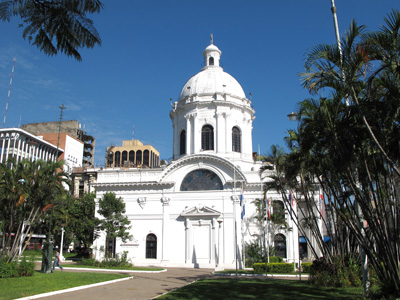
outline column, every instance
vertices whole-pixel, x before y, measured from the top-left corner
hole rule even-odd
[[[9,160],[8,159],[10,148],[10,139],[7,139],[8,143],[7,141],[7,148],[6,152],[5,161]]]
[[[17,162],[21,161],[22,157],[21,156],[21,143],[22,145],[21,139],[18,140],[17,153]]]
[[[13,147],[12,156],[13,158],[15,156],[16,146],[16,138],[14,137]]]
[[[3,161],[4,153],[5,145],[5,139],[3,139],[1,152],[0,163],[4,162]],[[7,160],[5,159],[4,159],[5,162]]]
[[[168,250],[172,247],[168,248],[167,246],[169,241],[169,230],[168,232],[169,224],[169,208],[170,198],[164,197],[162,197],[161,200],[163,206],[163,210],[162,231],[162,243],[161,260],[164,261],[168,260]]]
[[[234,257],[235,263],[238,269],[241,263],[239,256],[238,258],[238,253],[240,253],[240,240],[241,240],[240,236],[241,236],[239,231],[238,230],[238,222],[239,224],[241,220],[240,213],[240,203],[239,196],[235,195],[234,195],[230,198],[232,199],[233,207],[233,225],[234,243],[233,247],[234,251]]]
[[[186,153],[187,155],[192,154],[191,151],[192,138],[191,129],[191,116],[189,115],[185,115],[186,123]]]
[[[173,159],[176,159],[176,157],[179,153],[178,145],[177,140],[179,139],[177,129],[177,125],[175,124],[177,121],[175,116],[172,123],[173,127]]]
[[[215,152],[217,153],[221,152],[222,153],[224,152],[223,145],[223,140],[220,139],[222,130],[221,122],[220,118],[224,115],[222,113],[218,112],[216,112],[215,115],[216,120],[215,133]]]
[[[190,251],[189,238],[190,238],[189,234],[190,222],[189,218],[186,218],[185,221],[185,264],[189,263],[190,261]]]
[[[193,142],[192,151],[191,153],[193,154],[199,151],[200,148],[201,150],[201,128],[200,130],[200,134],[196,134],[199,132],[199,126],[197,117],[197,113],[193,113],[192,116],[193,116],[192,120],[193,118],[192,124],[193,122],[192,135],[192,140]]]
[[[232,143],[229,144],[229,140],[232,138],[229,139],[229,136],[227,132],[226,133],[228,126],[228,119],[230,118],[231,114],[226,113],[222,114],[224,115],[224,141],[225,153],[233,152],[232,151]],[[230,144],[230,148],[229,146]]]
[[[17,155],[17,162],[22,160],[22,143],[21,139],[18,140]]]
[[[216,238],[216,219],[214,216],[211,221],[211,245],[212,249],[211,254],[211,263],[215,264],[214,265],[214,268],[217,264],[217,255],[216,251],[217,247]]]

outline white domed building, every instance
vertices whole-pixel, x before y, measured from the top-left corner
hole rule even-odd
[[[131,223],[132,240],[125,243],[118,240],[106,241],[104,232],[94,243],[94,254],[97,259],[103,258],[105,245],[113,252],[121,254],[126,251],[129,259],[136,265],[144,265],[203,268],[243,268],[243,244],[254,240],[254,236],[264,236],[264,229],[255,221],[256,211],[253,200],[263,198],[259,171],[263,164],[253,161],[252,140],[252,129],[255,112],[239,83],[220,66],[221,51],[212,43],[203,51],[204,65],[201,71],[188,80],[183,87],[178,100],[174,103],[170,116],[173,126],[173,161],[165,167],[153,169],[100,169],[97,174],[97,182],[93,185],[96,190],[96,199],[100,199],[105,192],[113,192],[126,203],[126,213]],[[282,246],[282,254],[289,262],[298,258],[298,249],[299,245],[297,228],[293,226],[293,231],[281,231],[267,234],[271,245],[274,241]],[[271,200],[282,199],[277,193],[269,192],[268,196]]]

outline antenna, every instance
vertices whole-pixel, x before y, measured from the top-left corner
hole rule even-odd
[[[13,63],[12,72],[11,74],[9,87],[7,100],[6,103],[5,113],[4,115],[3,128],[5,128],[6,117],[8,106],[11,90],[12,81],[14,70],[16,58],[14,56]]]
[[[58,138],[57,143],[57,157],[58,157],[59,146],[60,136],[61,130],[61,126],[63,114],[63,110],[67,108],[62,104],[60,107],[59,105],[59,107],[61,111],[60,113],[59,126]],[[57,158],[55,159],[57,160]]]
[[[134,140],[134,134],[135,126],[133,123],[132,132],[132,140]]]

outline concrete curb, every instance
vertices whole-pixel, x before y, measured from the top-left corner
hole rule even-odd
[[[110,269],[106,269],[88,268],[81,268],[67,267],[63,267],[63,269],[68,270],[78,270],[89,271],[108,272],[129,273],[160,273],[168,271],[165,269],[158,271],[154,271],[136,270],[126,270]]]
[[[133,277],[129,277],[125,278],[119,279],[114,280],[97,283],[88,285],[71,288],[67,289],[50,292],[41,294],[34,295],[22,298],[16,299],[17,300],[28,300],[51,296],[74,291],[95,287],[104,285],[133,279]]]

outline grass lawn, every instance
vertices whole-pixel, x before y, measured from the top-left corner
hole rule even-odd
[[[171,292],[157,299],[172,299],[176,300],[183,299],[201,300],[216,299],[292,299],[300,300],[321,299],[363,299],[363,291],[362,287],[358,288],[331,288],[317,287],[309,284],[305,281],[266,279],[247,279],[241,278],[237,279],[225,278],[220,279],[209,279],[201,280]]]
[[[37,271],[30,277],[8,278],[0,278],[0,300],[15,299],[34,295],[59,290],[80,286],[101,282],[113,280],[131,276],[127,274],[92,273],[80,272],[76,273],[72,272],[56,272],[48,274],[44,274]]]
[[[217,276],[219,274],[217,273],[224,274],[236,274],[236,270],[234,269],[226,269],[228,270],[224,270],[216,272],[215,272]],[[256,273],[252,270],[237,270],[238,274],[255,274],[253,275],[260,274],[260,273]],[[299,272],[283,273],[274,273],[270,272],[267,274],[272,274],[289,275],[298,275],[300,274]],[[309,275],[308,273],[302,272],[301,274],[304,275]],[[265,275],[265,271],[264,273],[261,273]]]
[[[22,255],[21,258],[23,258],[25,257],[27,261],[33,261],[31,260],[41,261],[42,259],[42,250],[25,250]],[[64,258],[75,257],[76,257],[76,254],[72,253],[63,253]],[[55,256],[55,251],[53,251],[53,259]]]

